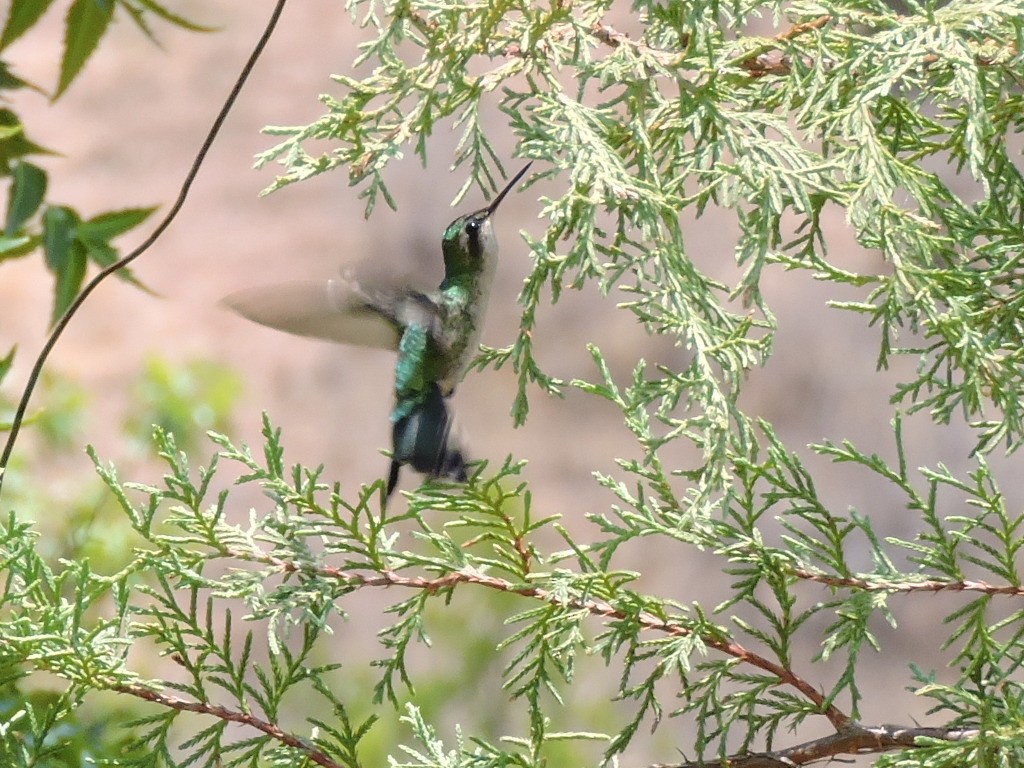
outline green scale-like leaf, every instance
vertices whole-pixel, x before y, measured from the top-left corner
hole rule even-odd
[[[58,85],[53,98],[58,99],[71,84],[95,49],[107,29],[112,18],[115,4],[114,0],[75,0],[68,13],[66,21],[65,46]]]

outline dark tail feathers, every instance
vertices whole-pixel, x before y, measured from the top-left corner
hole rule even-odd
[[[437,384],[432,384],[425,400],[421,403],[407,416],[396,422],[393,427],[393,456],[388,477],[387,494],[388,499],[397,484],[400,467],[406,464],[430,477],[446,477],[463,483],[467,478],[466,462],[454,423],[454,418]]]

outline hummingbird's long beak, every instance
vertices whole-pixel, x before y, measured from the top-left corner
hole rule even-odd
[[[485,209],[488,217],[492,215],[498,207],[504,198],[521,179],[527,172],[532,165],[532,161],[526,164],[499,193],[491,203]]]

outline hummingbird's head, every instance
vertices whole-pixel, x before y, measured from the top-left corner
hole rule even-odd
[[[488,206],[472,213],[459,217],[448,226],[443,235],[442,244],[446,275],[447,279],[458,275],[482,271],[488,260],[493,260],[497,254],[497,243],[492,224],[492,217],[503,199],[525,174],[531,165],[529,162],[498,194]]]

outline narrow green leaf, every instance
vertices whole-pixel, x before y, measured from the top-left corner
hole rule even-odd
[[[3,32],[0,36],[0,50],[6,47],[34,25],[51,4],[53,0],[13,0],[11,5]]]
[[[23,224],[37,211],[42,203],[47,186],[47,173],[29,162],[21,161],[15,166],[12,176],[12,183],[9,194],[5,230],[5,234],[9,237],[18,232]]]
[[[79,240],[86,248],[89,259],[96,263],[99,267],[104,268],[114,263],[118,258],[118,251],[112,246],[105,242],[91,242],[80,237]]]
[[[15,237],[10,237],[0,234],[0,261],[22,257],[30,253],[35,249],[39,242],[38,238],[26,235]]]
[[[113,0],[75,0],[66,17],[65,46],[58,86],[53,96],[53,100],[59,98],[78,74],[104,34],[113,15],[114,5]]]
[[[87,221],[79,222],[75,228],[75,239],[85,250],[86,258],[102,268],[108,267],[120,258],[121,254],[109,242],[131,228],[137,226],[158,209],[154,208],[128,208],[122,211],[112,211],[94,216]],[[118,278],[153,296],[158,294],[140,282],[130,269],[122,267],[115,273]]]
[[[80,238],[79,242],[85,247],[88,259],[100,267],[105,268],[117,261],[120,256],[118,250],[104,242],[89,242]],[[129,268],[123,267],[114,272],[116,277],[154,296],[159,295],[136,278]]]
[[[56,273],[64,269],[68,261],[71,245],[74,240],[79,218],[75,212],[69,208],[61,206],[49,206],[45,212],[43,218],[43,243],[47,266]]]
[[[73,241],[69,247],[66,260],[62,269],[56,271],[56,283],[53,312],[51,319],[51,326],[57,322],[77,296],[80,290],[85,275],[87,258],[85,248],[79,241]]]
[[[105,244],[116,237],[139,225],[155,211],[155,206],[146,208],[134,208],[108,212],[98,215],[79,224],[76,235],[79,239],[90,245]]]
[[[16,90],[22,88],[29,88],[45,95],[45,92],[40,87],[26,80],[15,75],[11,68],[6,62],[0,61],[0,90]]]
[[[219,28],[200,25],[172,12],[153,0],[138,0],[138,5],[143,8],[150,11],[166,21],[180,27],[196,32],[216,32]]]
[[[129,17],[136,25],[146,38],[159,47],[159,42],[149,25],[143,10],[133,5],[127,4],[122,6],[123,10],[128,13]]]
[[[0,110],[0,174],[5,174],[9,172],[11,161],[28,154],[56,154],[51,151],[33,142],[25,135],[23,127],[17,115],[11,110],[5,108]]]
[[[14,346],[6,356],[0,360],[0,382],[4,379],[12,366],[16,350],[16,346]]]
[[[128,209],[104,213],[79,224],[76,230],[76,238],[85,247],[88,259],[104,268],[114,263],[120,256],[118,250],[109,244],[110,240],[139,225],[155,211],[156,207]],[[117,277],[155,296],[153,291],[138,280],[130,270],[123,268],[116,272]]]

